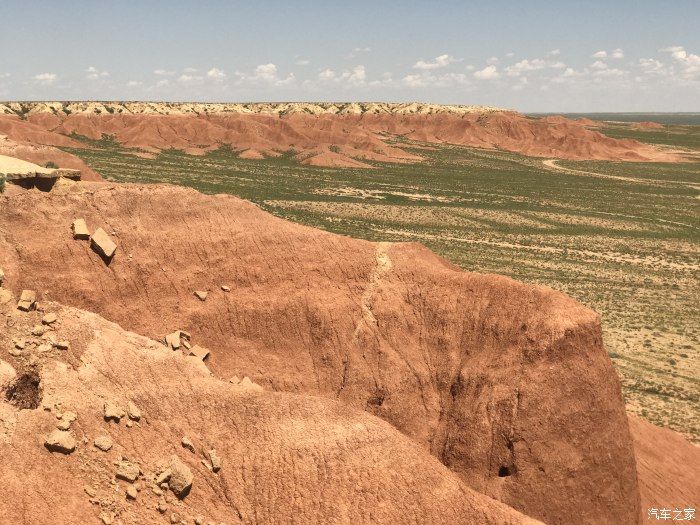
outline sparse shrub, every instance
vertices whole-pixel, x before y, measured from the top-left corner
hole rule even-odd
[[[45,165],[46,168],[55,169],[59,168],[59,166],[55,163],[52,161],[48,161]]]
[[[0,193],[4,193],[5,189],[5,176],[4,174],[0,174]]]

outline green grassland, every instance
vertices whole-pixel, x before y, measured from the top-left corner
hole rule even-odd
[[[229,193],[250,200],[275,215],[335,232],[376,241],[418,241],[467,270],[508,275],[522,281],[544,284],[568,293],[602,314],[606,347],[619,373],[629,410],[682,433],[696,441],[700,440],[699,382],[700,344],[700,161],[677,164],[558,161],[555,168],[543,164],[543,160],[510,153],[443,145],[429,149],[402,141],[402,146],[424,157],[424,162],[410,165],[374,164],[376,169],[340,169],[303,166],[292,160],[291,154],[259,161],[241,159],[230,149],[222,148],[201,157],[166,150],[153,159],[140,158],[106,138],[98,142],[85,140],[85,149],[68,149],[105,177],[119,182],[170,183],[193,187],[205,193]],[[612,136],[638,139],[698,151],[699,126],[669,126],[665,132],[631,130],[627,125],[615,124],[603,129]]]

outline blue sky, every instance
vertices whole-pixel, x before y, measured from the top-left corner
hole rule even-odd
[[[700,0],[646,1],[642,0],[572,1],[404,2],[330,1],[242,2],[204,1],[9,1],[0,1],[0,100],[84,100],[257,101],[307,100],[312,101],[414,101],[494,105],[526,111],[700,111]]]

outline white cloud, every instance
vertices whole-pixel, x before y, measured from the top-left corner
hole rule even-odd
[[[254,70],[252,74],[238,72],[234,73],[237,78],[237,84],[246,83],[251,83],[256,84],[263,83],[281,86],[289,85],[295,83],[296,79],[293,73],[284,78],[279,78],[277,66],[273,63],[259,64]]]
[[[651,58],[647,59],[643,58],[638,60],[638,64],[639,66],[645,74],[655,74],[663,72],[665,68],[664,64],[658,60]]]
[[[547,56],[556,56],[560,55],[560,51],[558,48],[552,50],[547,53]]]
[[[371,52],[371,48],[369,47],[356,47],[344,58],[352,59],[358,56],[359,55]]]
[[[591,55],[592,58],[601,59],[607,58],[608,55],[606,51],[602,50]]]
[[[161,79],[156,83],[156,87],[164,87],[168,85],[170,83],[168,79]]]
[[[297,59],[295,62],[296,65],[301,66],[306,66],[310,64],[310,60],[306,59]]]
[[[318,74],[318,78],[323,81],[327,81],[334,80],[336,77],[336,73],[332,70],[328,68],[325,69]]]
[[[557,61],[552,61],[536,58],[532,60],[524,59],[511,66],[506,67],[505,70],[508,76],[518,77],[525,72],[536,71],[549,68],[554,69],[560,69],[565,67],[564,63]]]
[[[171,76],[175,75],[175,71],[171,71],[162,69],[157,69],[152,72],[156,75],[161,76]]]
[[[56,74],[52,73],[42,73],[34,76],[34,80],[44,85],[49,85],[53,84],[56,79],[58,78]]]
[[[445,67],[452,63],[460,61],[462,59],[457,59],[447,54],[444,54],[437,57],[432,61],[427,62],[422,60],[417,61],[413,66],[414,69],[425,70],[429,70],[441,68]]]
[[[138,87],[142,85],[142,82],[133,80],[126,82],[126,86],[131,88],[136,87]]]
[[[186,84],[198,84],[202,82],[203,78],[202,76],[193,75],[189,75],[189,74],[184,73],[177,79],[179,83]]]
[[[254,77],[260,79],[269,81],[273,81],[277,79],[277,66],[271,62],[267,64],[262,64],[257,66],[254,72]]]
[[[227,77],[226,73],[222,70],[214,67],[207,71],[206,76],[211,79],[215,81],[222,81]]]
[[[500,76],[496,66],[494,65],[490,65],[480,70],[473,73],[474,77],[480,80],[490,80],[498,78]]]
[[[101,78],[105,78],[110,76],[109,72],[99,70],[93,66],[91,66],[86,69],[87,74],[87,78],[91,80],[97,80]]]
[[[409,87],[415,88],[425,86],[425,77],[421,75],[417,74],[406,75],[402,80],[402,83]]]
[[[695,80],[700,78],[700,55],[687,52],[683,46],[673,46],[662,49],[661,51],[669,53],[677,66],[680,68],[680,75],[685,80]]]
[[[608,67],[606,63],[599,60],[598,60],[593,63],[592,63],[590,67],[594,69],[598,69],[600,70],[605,69],[609,68]]]
[[[500,60],[499,59],[498,57],[494,56],[490,57],[486,60],[487,65],[488,64],[498,64]]]
[[[364,65],[359,65],[354,67],[351,71],[347,71],[342,74],[341,79],[345,80],[349,83],[356,86],[364,85],[366,78],[366,73]]]
[[[197,68],[187,67],[183,69],[183,72],[189,74],[195,73],[199,70]]]
[[[611,54],[611,57],[615,59],[621,59],[625,57],[624,51],[622,49],[618,48],[614,50],[613,50]]]

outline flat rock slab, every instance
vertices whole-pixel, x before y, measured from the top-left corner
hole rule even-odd
[[[64,454],[70,454],[75,450],[77,445],[76,441],[70,433],[59,429],[53,431],[46,437],[45,446],[50,452],[58,452]]]
[[[102,228],[98,228],[93,234],[91,238],[91,244],[93,249],[105,259],[110,260],[116,252],[117,246]]]
[[[32,310],[35,306],[36,300],[36,292],[32,290],[23,290],[16,308],[23,311],[28,311]]]
[[[203,361],[207,359],[211,352],[207,349],[198,345],[195,345],[185,352],[187,356],[195,356]]]
[[[73,221],[72,226],[73,235],[74,239],[79,239],[86,240],[90,238],[90,233],[84,219],[80,218]]]

